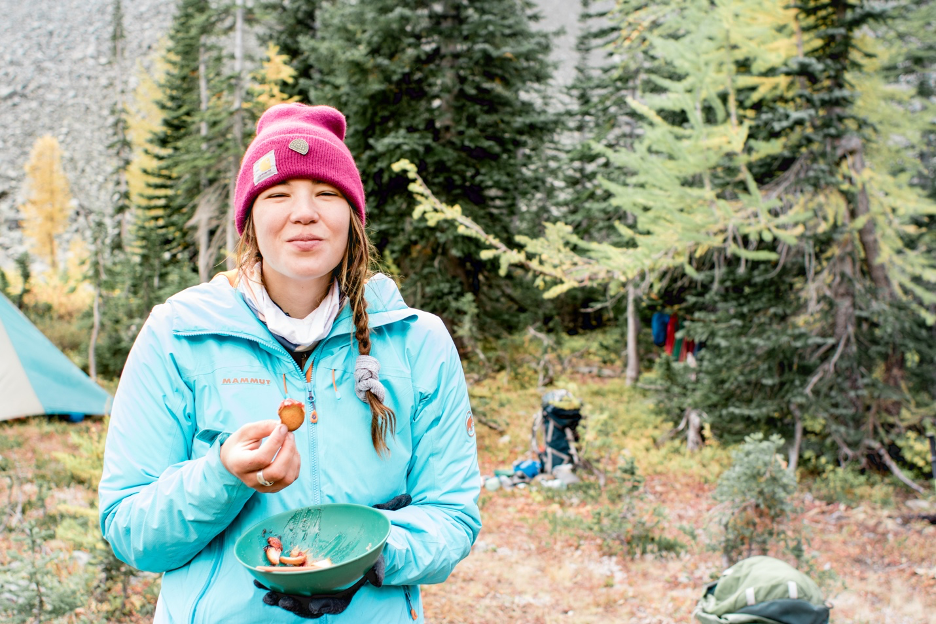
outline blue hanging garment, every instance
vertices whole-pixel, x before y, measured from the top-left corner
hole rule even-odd
[[[661,312],[657,312],[652,315],[651,324],[653,341],[656,346],[660,347],[664,346],[666,341],[667,327],[670,317],[669,315]]]

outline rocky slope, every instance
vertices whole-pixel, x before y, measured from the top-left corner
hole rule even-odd
[[[109,151],[114,68],[109,66],[112,0],[33,0],[26,2],[3,0],[0,24],[0,171],[0,267],[23,250],[23,240],[19,233],[17,205],[22,202],[24,167],[34,141],[45,133],[57,137],[64,152],[64,164],[77,208],[96,209],[108,203],[109,187],[107,178],[112,166]],[[170,23],[172,3],[158,0],[135,0],[124,3],[128,68],[150,55]],[[70,229],[74,231],[79,221],[79,210],[72,212]]]

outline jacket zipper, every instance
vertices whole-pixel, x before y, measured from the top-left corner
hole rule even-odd
[[[412,603],[409,588],[409,586],[403,586],[404,594],[409,612],[413,620],[415,621],[418,619],[418,615]]]
[[[225,536],[223,530],[218,544],[218,556],[213,556],[212,566],[208,578],[202,588],[193,604],[189,619],[190,622],[194,622],[197,614],[198,605],[209,589],[215,577],[222,558],[224,554]]]
[[[319,461],[317,449],[318,443],[318,429],[316,425],[318,421],[314,390],[315,360],[314,355],[310,355],[308,372],[305,376],[308,401],[311,408],[309,419],[309,455],[311,463],[312,482],[312,498],[313,505],[317,505],[321,503],[319,472]]]

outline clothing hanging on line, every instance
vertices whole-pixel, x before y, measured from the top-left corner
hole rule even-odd
[[[652,335],[654,344],[659,347],[663,347],[665,345],[667,336],[667,326],[671,315],[661,312],[657,312],[652,315],[651,321]]]

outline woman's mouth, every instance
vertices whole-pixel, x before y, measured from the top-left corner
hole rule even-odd
[[[295,249],[302,251],[311,251],[317,249],[324,241],[319,238],[308,236],[299,236],[286,241]]]

